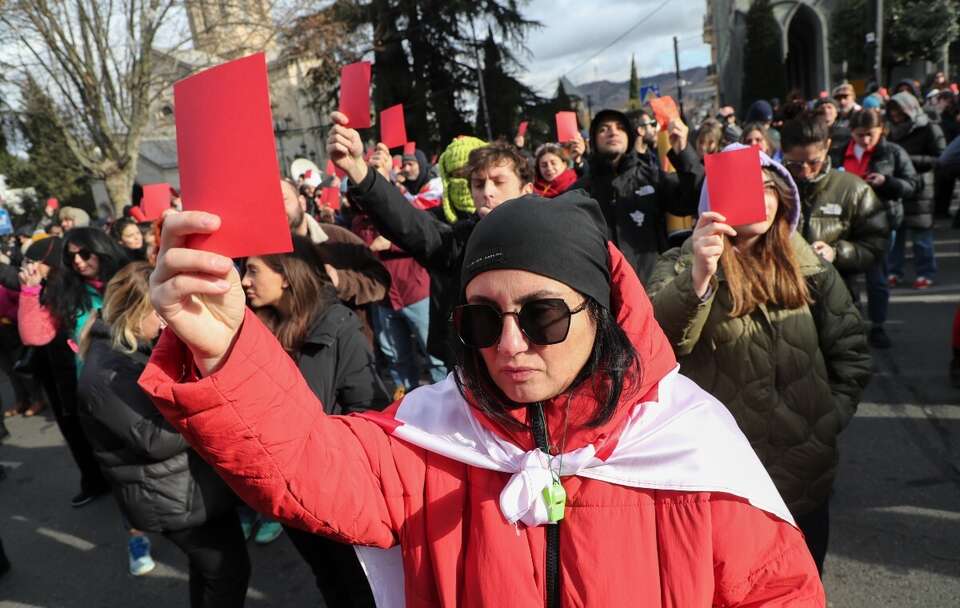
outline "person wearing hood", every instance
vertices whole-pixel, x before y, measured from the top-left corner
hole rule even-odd
[[[474,137],[459,137],[450,143],[439,159],[440,174],[444,182],[442,207],[443,217],[413,207],[379,170],[367,164],[363,158],[363,143],[358,132],[346,126],[347,119],[342,113],[336,112],[330,116],[334,126],[328,138],[327,149],[330,158],[351,179],[348,195],[352,203],[367,214],[374,227],[388,241],[411,255],[430,275],[430,306],[427,351],[450,368],[454,364],[449,319],[456,301],[456,284],[468,238],[481,219],[504,201],[532,192],[534,178],[531,166],[514,146],[506,143],[489,145]]]
[[[413,204],[416,208],[426,210],[435,209],[442,204],[443,196],[443,182],[440,177],[432,174],[432,169],[423,150],[416,149],[414,155],[406,154],[402,156],[400,172],[404,179],[401,190],[407,200]],[[385,147],[381,143],[378,148]]]
[[[659,163],[655,166],[642,162],[635,150],[636,131],[625,113],[613,110],[602,110],[591,120],[589,169],[586,175],[571,186],[570,190],[582,189],[601,205],[608,238],[620,248],[643,282],[647,279],[659,253],[669,248],[665,214],[688,216],[695,212],[697,196],[703,174],[703,167],[693,146],[688,144],[688,130],[681,120],[675,119],[668,127],[671,149],[668,156],[677,173],[667,173]]]
[[[932,122],[922,109],[916,97],[907,91],[895,93],[887,106],[887,115],[890,122],[889,139],[906,150],[915,169],[922,181],[922,186],[912,196],[904,200],[904,219],[900,230],[896,231],[889,261],[889,284],[894,287],[903,280],[907,231],[913,243],[915,273],[914,289],[925,289],[932,285],[937,271],[933,240],[934,214],[934,173],[937,168],[939,158],[946,146],[944,136],[940,126]]]
[[[74,228],[84,228],[90,226],[90,218],[88,213],[82,209],[74,207],[60,207],[58,218],[59,224],[65,233]]]
[[[682,374],[634,270],[602,230],[602,209],[574,190],[552,200],[526,195],[499,205],[474,227],[466,246],[453,322],[460,345],[457,369],[442,383],[414,390],[387,410],[345,417],[325,415],[293,363],[259,320],[245,309],[236,271],[229,258],[184,248],[188,235],[216,230],[218,217],[194,211],[170,217],[166,226],[152,295],[168,324],[140,381],[166,418],[200,451],[242,498],[302,529],[357,545],[378,606],[470,608],[508,604],[519,608],[575,606],[825,606],[824,592],[807,547],[780,495],[726,408]]]
[[[655,315],[679,359],[681,371],[727,406],[764,464],[800,527],[820,572],[827,551],[829,522],[828,502],[838,463],[837,436],[852,418],[871,372],[871,362],[858,311],[838,271],[819,256],[797,231],[800,222],[801,204],[796,184],[788,171],[761,151],[766,219],[753,224],[729,226],[722,214],[711,211],[707,186],[702,189],[699,221],[692,237],[680,248],[665,253],[658,262],[650,286]],[[724,151],[744,148],[735,143]]]
[[[881,256],[886,255],[889,246],[890,230],[886,215],[886,209],[867,183],[855,175],[834,169],[829,156],[830,140],[828,127],[818,116],[807,114],[786,122],[782,131],[783,163],[797,184],[801,202],[801,217],[798,231],[824,260],[832,263],[849,284],[856,275],[867,272]]]

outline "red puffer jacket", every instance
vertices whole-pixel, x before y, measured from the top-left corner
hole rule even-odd
[[[194,368],[188,349],[170,332],[164,333],[140,382],[164,414],[249,505],[293,525],[356,544],[402,548],[406,607],[545,606],[545,526],[529,527],[507,523],[497,501],[510,475],[465,464],[397,439],[373,420],[356,416],[326,416],[292,362],[258,320],[248,313],[229,358],[215,374],[198,380],[188,372]],[[563,479],[568,497],[566,515],[560,527],[560,606],[662,606],[680,608],[712,606],[825,606],[824,591],[801,534],[795,527],[727,493],[665,491],[623,486],[583,477]],[[676,366],[671,349],[652,316],[651,306],[635,274],[616,249],[611,249],[612,303],[620,324],[635,343],[643,370],[640,394],[656,393],[657,383]],[[584,395],[573,395],[565,450],[616,439],[630,408],[623,406],[609,423],[590,430],[576,423],[591,410]],[[535,445],[528,432],[507,432],[476,410],[471,410],[481,424],[527,451]],[[549,402],[544,408],[551,437],[559,437],[563,409]],[[524,420],[524,407],[516,415]]]

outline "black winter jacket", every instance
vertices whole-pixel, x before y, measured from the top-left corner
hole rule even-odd
[[[940,126],[930,121],[915,99],[907,93],[899,93],[892,98],[910,118],[909,124],[893,126],[888,137],[893,142],[905,149],[922,181],[922,187],[917,189],[914,196],[904,200],[904,225],[911,228],[928,229],[933,228],[934,186],[934,170],[937,166],[938,159],[947,145]]]
[[[367,213],[375,227],[382,235],[412,256],[430,275],[430,317],[428,343],[428,352],[452,367],[451,334],[449,320],[459,297],[459,274],[467,241],[479,218],[474,215],[450,225],[432,213],[414,208],[396,188],[375,171],[371,170],[363,181],[351,187],[348,193],[350,200]]]
[[[868,169],[869,173],[877,173],[885,176],[884,184],[878,187],[874,187],[874,192],[887,206],[888,222],[892,230],[898,228],[904,217],[903,200],[912,198],[922,186],[922,178],[918,175],[908,154],[902,147],[884,138],[875,147],[870,158]]]
[[[238,500],[210,466],[191,449],[183,437],[169,425],[137,383],[149,357],[149,348],[144,346],[130,355],[112,349],[108,325],[98,319],[91,329],[91,343],[85,357],[78,387],[80,420],[103,472],[110,481],[121,510],[136,529],[153,532],[174,531],[199,525],[233,507]]]
[[[298,367],[310,387],[321,401],[327,414],[346,414],[373,409],[380,410],[387,406],[390,399],[376,370],[374,356],[364,335],[360,319],[348,307],[336,302],[326,310],[314,324],[298,353],[297,359]]]
[[[661,166],[642,162],[635,151],[629,152],[615,168],[596,156],[591,157],[588,174],[573,184],[569,190],[582,189],[592,198],[598,201],[606,219],[608,238],[618,246],[644,283],[651,274],[659,254],[668,249],[666,222],[666,213],[681,216],[696,215],[703,178],[703,167],[692,146],[687,146],[679,156],[670,151],[668,156],[677,173],[666,173]]]
[[[890,233],[885,206],[867,183],[852,173],[833,170],[828,163],[823,172],[813,180],[798,182],[801,201],[801,221],[798,231],[810,244],[821,240],[836,250],[836,257],[833,263],[837,270],[845,277],[865,272],[888,250]]]

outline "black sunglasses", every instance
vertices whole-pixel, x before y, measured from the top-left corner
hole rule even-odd
[[[464,345],[471,348],[486,348],[494,345],[499,341],[503,327],[503,316],[516,315],[521,332],[531,343],[542,346],[556,344],[564,341],[568,335],[571,316],[584,310],[587,304],[586,300],[572,311],[563,299],[550,298],[529,301],[522,305],[519,312],[502,312],[488,304],[469,304],[457,306],[453,313],[453,322],[459,338]]]
[[[86,262],[92,257],[93,253],[86,249],[80,249],[75,252],[71,252],[67,251],[68,259],[73,260],[78,254],[82,260]]]

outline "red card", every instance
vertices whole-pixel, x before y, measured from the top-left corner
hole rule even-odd
[[[328,160],[324,171],[326,176],[335,175],[341,179],[345,177],[346,173],[337,167],[336,167],[332,160]]]
[[[408,156],[412,156],[416,154],[416,141],[412,141],[404,144],[403,155]]]
[[[676,104],[672,97],[668,96],[663,96],[652,98],[649,103],[661,130],[666,130],[670,122],[674,119],[679,118],[679,112]]]
[[[369,128],[371,124],[370,115],[370,94],[371,66],[370,62],[362,61],[344,66],[341,70],[340,95],[340,102],[339,111],[345,114],[348,118],[348,126],[354,129]]]
[[[557,142],[564,143],[577,140],[579,132],[577,122],[577,116],[575,112],[567,111],[557,112],[555,117],[557,133]]]
[[[949,85],[950,90],[955,94],[955,95],[960,94],[960,85],[957,84],[959,83],[953,83]]]
[[[243,257],[292,251],[292,241],[284,207],[270,105],[265,55],[258,53],[209,69],[174,84],[177,145],[184,210],[202,210],[220,215],[221,227],[215,234],[191,237],[188,247],[212,251],[230,257]]]
[[[403,104],[398,104],[384,110],[380,114],[380,126],[381,142],[391,149],[404,146],[407,142],[403,108]]]
[[[880,96],[884,99],[888,98],[888,89],[885,87],[880,87],[877,92]]]
[[[144,217],[150,221],[160,218],[165,210],[170,208],[171,198],[171,190],[169,184],[165,183],[149,184],[143,186],[143,197],[140,204]]]
[[[766,217],[763,180],[758,148],[750,147],[705,156],[706,185],[710,199],[709,210],[725,215],[727,225],[738,226],[764,221]]]
[[[45,205],[47,208],[51,208],[55,210],[59,208],[59,203],[58,199],[54,198],[48,198]]]
[[[135,206],[131,208],[130,213],[131,217],[138,222],[148,221],[142,210],[139,206]]]
[[[394,171],[399,171],[402,166],[402,157],[398,155],[392,156],[392,163]]]
[[[517,132],[517,136],[522,137],[526,134],[528,127],[528,121],[523,121],[519,124]]]
[[[340,209],[340,192],[339,188],[333,187],[325,187],[322,189],[321,200],[322,205],[331,209],[336,210]]]

